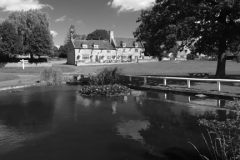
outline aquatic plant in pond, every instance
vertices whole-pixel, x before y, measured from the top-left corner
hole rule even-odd
[[[202,135],[204,139],[208,149],[210,152],[212,157],[211,158],[215,160],[236,160],[240,159],[240,121],[239,117],[240,101],[237,99],[235,99],[224,106],[227,108],[229,108],[237,110],[234,115],[232,115],[233,119],[229,119],[223,120],[224,121],[213,119],[215,120],[201,119],[199,120],[199,124],[205,126],[209,128],[208,133],[209,142],[207,141],[205,136],[203,135]],[[190,142],[199,153],[202,159],[210,159],[205,156],[201,154],[195,146]]]
[[[122,70],[116,67],[114,68],[105,68],[100,71],[96,76],[91,76],[87,79],[87,83],[88,85],[83,86],[83,88],[78,91],[83,95],[90,96],[116,96],[125,95],[130,92],[130,89],[129,88],[125,86],[119,85],[120,81],[120,76],[124,74],[123,73]]]
[[[82,87],[79,91],[82,95],[89,96],[119,96],[128,94],[130,91],[130,89],[128,87],[116,84],[112,85],[89,85],[91,86],[86,85]]]

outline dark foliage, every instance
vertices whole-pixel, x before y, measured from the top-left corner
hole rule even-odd
[[[225,77],[226,57],[226,51],[235,52],[239,50],[240,34],[240,1],[228,0],[209,1],[189,0],[156,0],[156,2],[152,8],[147,10],[142,11],[140,18],[136,21],[141,23],[134,33],[134,36],[139,40],[145,42],[146,52],[153,56],[163,57],[163,50],[168,50],[174,46],[177,41],[182,41],[182,47],[187,46],[194,45],[194,53],[203,53],[209,55],[217,51],[218,59],[218,63],[215,77]]]
[[[106,30],[102,29],[98,29],[92,32],[93,33],[88,34],[86,39],[89,40],[105,40],[109,41],[109,32]]]
[[[106,97],[113,96],[118,96],[125,95],[130,92],[130,89],[128,87],[117,84],[113,84],[115,85],[86,85],[82,87],[79,91],[82,95],[89,96],[108,96]]]

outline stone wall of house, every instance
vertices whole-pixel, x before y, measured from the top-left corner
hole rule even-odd
[[[72,43],[71,44],[70,42],[69,47],[67,58],[67,64],[75,65],[75,51],[74,47]]]

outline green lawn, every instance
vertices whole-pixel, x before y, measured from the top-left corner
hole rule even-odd
[[[88,66],[69,66],[74,69],[76,70],[72,73],[79,74],[85,74],[97,72],[100,69],[106,67],[117,67],[122,69],[126,74],[137,75],[171,75],[188,76],[187,72],[188,73],[193,72],[208,72],[214,75],[216,71],[217,63],[216,61],[159,61],[161,62],[141,63],[132,63],[108,65]],[[240,77],[240,63],[233,62],[231,61],[227,61],[226,68],[226,74],[229,75],[239,75]],[[58,65],[56,66],[60,66],[62,65]]]
[[[0,82],[5,81],[7,81],[17,79],[19,78],[19,76],[12,74],[0,73]]]
[[[39,74],[44,67],[26,67],[24,70],[20,67],[7,67],[3,68],[0,68],[0,73],[18,73],[33,74]],[[67,73],[75,71],[75,69],[74,68],[62,65],[58,65],[60,66],[52,66],[55,68],[59,68],[63,71],[61,72]]]
[[[193,72],[208,72],[214,75],[216,71],[217,63],[216,61],[163,61],[147,63],[130,63],[118,64],[108,65],[86,66],[81,66],[65,65],[66,61],[65,60],[60,63],[53,63],[53,67],[58,68],[60,68],[64,73],[81,74],[89,74],[95,73],[99,70],[106,67],[117,67],[122,69],[125,73],[125,74],[138,75],[162,75],[183,76],[188,76],[187,72],[188,73]],[[10,68],[0,68],[0,73],[18,73],[35,74],[39,74],[43,67],[27,67],[23,70],[22,68],[12,68],[8,67]],[[231,61],[227,61],[226,68],[226,74],[229,75],[236,75],[240,76],[240,63],[233,62]]]

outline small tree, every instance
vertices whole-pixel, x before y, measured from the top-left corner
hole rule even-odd
[[[68,45],[61,45],[58,51],[58,57],[61,58],[67,58],[68,49]]]

